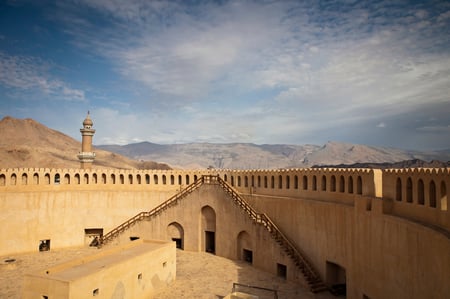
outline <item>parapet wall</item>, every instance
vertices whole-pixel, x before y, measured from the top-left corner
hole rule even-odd
[[[384,212],[388,214],[399,216],[425,224],[435,226],[450,232],[450,212],[448,208],[448,204],[450,180],[450,168],[434,169],[423,169],[388,169],[383,172],[383,187]]]
[[[14,168],[12,169],[0,169],[0,199],[4,208],[10,211],[8,199],[25,209],[30,207],[39,208],[44,204],[53,208],[71,204],[58,201],[65,198],[71,202],[81,197],[79,192],[97,191],[94,193],[86,193],[78,200],[82,208],[89,210],[92,205],[96,208],[98,213],[114,213],[116,221],[122,219],[120,211],[146,211],[165,200],[203,175],[218,175],[234,187],[240,194],[278,198],[293,198],[317,200],[354,206],[356,201],[364,201],[370,210],[372,199],[378,198],[382,199],[382,211],[386,214],[390,214],[418,222],[450,232],[450,213],[447,209],[450,180],[449,169],[390,169],[386,170],[370,169],[307,168],[301,169],[259,170],[128,170],[106,169],[60,169],[38,168]],[[27,202],[17,201],[17,193],[26,194]],[[117,224],[107,222],[105,229]],[[93,216],[99,223],[101,216]],[[42,198],[47,200],[37,204]],[[119,191],[128,193],[114,193]],[[27,217],[33,218],[31,214]]]

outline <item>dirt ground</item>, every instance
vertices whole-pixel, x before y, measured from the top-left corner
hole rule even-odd
[[[242,261],[234,261],[203,252],[190,252],[177,250],[177,276],[175,281],[168,287],[157,292],[153,298],[160,299],[176,298],[221,299],[232,291],[233,283],[237,283],[277,290],[279,299],[315,298],[320,299],[337,298],[328,293],[313,294],[298,285],[257,269]],[[53,250],[46,252],[38,252],[25,254],[11,255],[0,257],[0,298],[21,299],[23,274],[32,272],[97,252],[97,248],[74,248],[61,250]],[[273,292],[263,292],[241,287],[237,290],[253,292],[261,298],[273,298]]]

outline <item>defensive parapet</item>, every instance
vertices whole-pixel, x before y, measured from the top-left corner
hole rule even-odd
[[[226,170],[219,172],[222,177],[240,192],[245,194],[270,196],[279,197],[294,197],[315,199],[347,204],[352,204],[356,196],[373,197],[382,197],[381,171],[376,169],[342,169],[320,168],[304,168],[301,169],[259,170]]]
[[[378,198],[383,200],[383,213],[395,215],[450,231],[450,218],[447,206],[450,180],[449,169],[389,169],[385,170],[373,169],[304,168],[303,169],[255,170],[138,170],[112,169],[62,169],[40,168],[13,168],[9,169],[0,169],[0,191],[18,191],[23,192],[59,190],[154,190],[176,192],[187,186],[203,175],[218,175],[243,195],[299,198],[325,201],[350,205],[354,205],[357,198]]]
[[[423,168],[421,169],[388,169],[383,172],[383,185],[384,213],[402,217],[428,225],[438,229],[444,229],[450,237],[450,213],[448,209],[448,196],[450,181],[450,168],[433,169]]]

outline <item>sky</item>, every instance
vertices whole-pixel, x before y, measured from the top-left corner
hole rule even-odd
[[[93,144],[125,144],[146,141],[164,144],[176,144],[192,142],[278,144],[324,144],[331,141],[420,150],[450,149],[450,1],[236,1],[62,0],[56,1],[0,0],[0,117],[30,118],[79,140],[82,123],[89,110],[96,131]]]

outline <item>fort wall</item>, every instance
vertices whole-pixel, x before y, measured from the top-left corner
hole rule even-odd
[[[450,183],[449,169],[370,170],[366,169],[296,169],[274,170],[130,170],[30,169],[0,169],[0,232],[2,236],[0,255],[38,250],[40,240],[51,240],[51,248],[81,246],[86,243],[86,229],[102,228],[105,233],[140,212],[149,210],[172,196],[203,175],[218,175],[230,184],[259,212],[268,214],[281,230],[308,256],[327,282],[334,283],[346,276],[348,298],[401,298],[447,297],[450,292],[450,287],[446,281],[450,274],[450,213],[448,206]],[[241,210],[232,204],[225,204],[230,198],[214,186],[204,185],[174,206],[148,222],[138,224],[115,242],[127,242],[133,237],[167,239],[182,239],[184,250],[207,251],[206,231],[214,232],[216,240],[214,253],[232,259],[245,259],[241,251],[246,248],[253,252],[253,265],[277,274],[277,264],[287,266],[287,279],[301,279],[287,256],[280,250],[267,233],[253,224]]]

